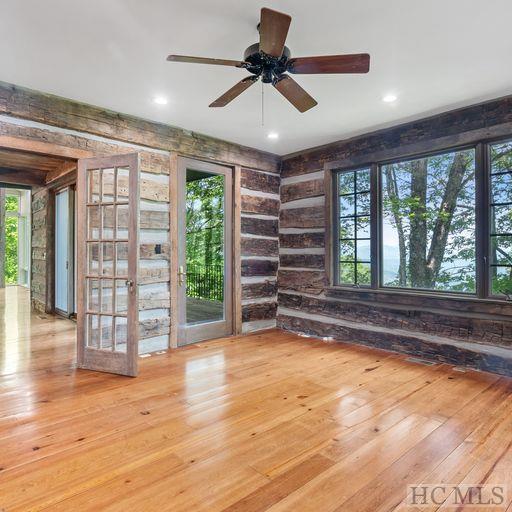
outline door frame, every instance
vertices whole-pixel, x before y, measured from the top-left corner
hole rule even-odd
[[[241,193],[240,189],[241,177],[241,167],[230,163],[204,159],[193,158],[187,155],[181,155],[174,151],[170,153],[170,172],[169,176],[170,184],[170,239],[171,243],[170,266],[170,296],[172,305],[178,305],[179,286],[178,281],[179,259],[178,255],[179,233],[178,219],[179,209],[179,170],[185,160],[199,165],[204,164],[218,165],[231,170],[231,214],[232,218],[231,227],[231,251],[232,255],[231,262],[231,305],[230,309],[232,317],[231,335],[241,334],[241,242],[240,237],[241,227]],[[178,343],[179,319],[178,307],[172,307],[170,313],[170,348],[178,348]]]
[[[43,186],[49,188],[49,201],[47,207],[46,221],[49,228],[46,241],[47,246],[51,251],[54,245],[53,218],[53,192],[52,187],[59,181],[68,180],[76,168],[78,159],[96,156],[93,151],[45,141],[36,140],[22,136],[0,135],[0,148],[56,157],[74,161],[66,165],[57,173],[48,173],[44,184],[34,179],[19,179],[12,177],[8,179],[2,178],[5,184],[22,188],[30,188],[33,195],[37,187]],[[54,266],[53,257],[50,253],[46,259],[46,279],[44,307],[46,313],[54,313]],[[32,268],[32,236],[30,249],[30,268]],[[30,224],[32,228],[32,215],[30,215]],[[32,274],[29,281],[31,287]]]

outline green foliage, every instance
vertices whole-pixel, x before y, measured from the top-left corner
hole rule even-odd
[[[413,288],[423,288],[447,291],[475,292],[475,174],[474,151],[468,150],[432,156],[421,159],[390,164],[383,167],[383,214],[388,236],[393,231],[398,256],[393,256],[391,247],[387,247],[384,238],[384,272],[386,285]]]
[[[359,169],[358,170],[343,172],[338,175],[339,213],[340,218],[339,227],[339,283],[344,284],[368,286],[371,282],[371,274],[369,242],[370,234],[370,169]]]
[[[491,209],[491,234],[500,236],[491,236],[491,250],[492,278],[491,289],[493,294],[502,294],[512,298],[512,209],[512,201],[512,142],[496,144],[491,146],[491,198],[494,205]]]
[[[187,182],[186,203],[186,227],[187,295],[191,297],[222,301],[223,297],[224,247],[224,178],[220,175],[209,176],[209,177]]]
[[[384,267],[385,285],[473,293],[476,288],[476,257],[475,166],[473,150],[466,150],[383,166]],[[491,205],[490,213],[491,245],[491,293],[512,295],[512,142],[491,145]],[[386,247],[386,233],[389,241]]]
[[[18,217],[6,217],[5,224],[5,235],[6,239],[5,256],[5,280],[6,284],[16,284],[18,276]],[[5,205],[6,211],[18,212],[18,197],[8,195],[6,198]]]

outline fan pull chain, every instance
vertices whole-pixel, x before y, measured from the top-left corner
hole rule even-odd
[[[264,113],[265,115],[264,108],[264,84],[262,80],[261,84],[262,86],[261,95],[262,99],[261,106],[261,115],[262,127],[264,127],[265,122],[265,118]]]

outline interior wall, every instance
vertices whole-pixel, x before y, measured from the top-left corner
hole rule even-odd
[[[279,186],[280,157],[176,128],[131,117],[14,86],[0,82],[0,141],[14,138],[49,143],[85,151],[95,156],[139,152],[141,160],[141,216],[139,285],[141,351],[149,351],[167,347],[170,330],[170,283],[169,260],[171,252],[170,225],[170,153],[211,161],[242,169],[239,196],[241,200],[241,218],[234,220],[240,227],[240,244],[242,283],[242,304],[238,309],[243,332],[275,326],[277,289]],[[42,273],[49,268],[47,248],[53,246],[48,227],[53,214],[51,210],[51,198],[46,187],[35,190],[33,201],[33,238],[37,240],[33,248],[33,302],[40,310],[49,309],[43,306],[45,294],[48,301],[50,275]],[[160,254],[156,254],[155,245],[160,245]]]
[[[251,169],[243,168],[241,172],[241,273],[242,295],[242,333],[276,326],[277,298],[277,275],[279,259],[278,219],[280,204],[279,194],[280,182],[280,177],[278,173],[270,173]]]
[[[512,97],[438,115],[430,118],[328,145],[284,158],[281,175],[280,250],[278,326],[293,331],[345,341],[354,341],[382,348],[434,357],[445,361],[512,374],[510,355],[500,349],[512,347],[512,304],[502,301],[475,302],[446,298],[422,298],[421,303],[402,296],[354,289],[329,286],[326,246],[328,230],[332,228],[326,196],[325,165],[335,161],[342,167],[364,165],[409,154],[432,151],[485,139],[512,136]]]

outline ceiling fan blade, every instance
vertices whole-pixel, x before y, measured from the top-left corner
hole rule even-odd
[[[317,105],[316,100],[309,95],[299,84],[288,75],[285,75],[275,83],[274,87],[289,101],[302,113],[312,108]]]
[[[257,76],[250,76],[243,79],[217,99],[208,106],[211,107],[223,107],[225,106],[237,97],[252,85],[257,82],[258,78]]]
[[[176,55],[170,55],[167,57],[167,61],[174,62],[192,63],[203,64],[207,64],[228,66],[239,67],[244,67],[247,63],[240,61],[221,59],[208,58],[188,56]]]
[[[291,21],[291,16],[266,8],[262,8],[259,28],[260,36],[260,50],[268,55],[278,58],[282,55],[287,35]]]
[[[288,66],[287,70],[292,73],[299,74],[318,74],[341,73],[366,73],[369,71],[370,59],[370,54],[363,53],[363,54],[336,55],[328,56],[304,57],[293,58],[288,61]]]

